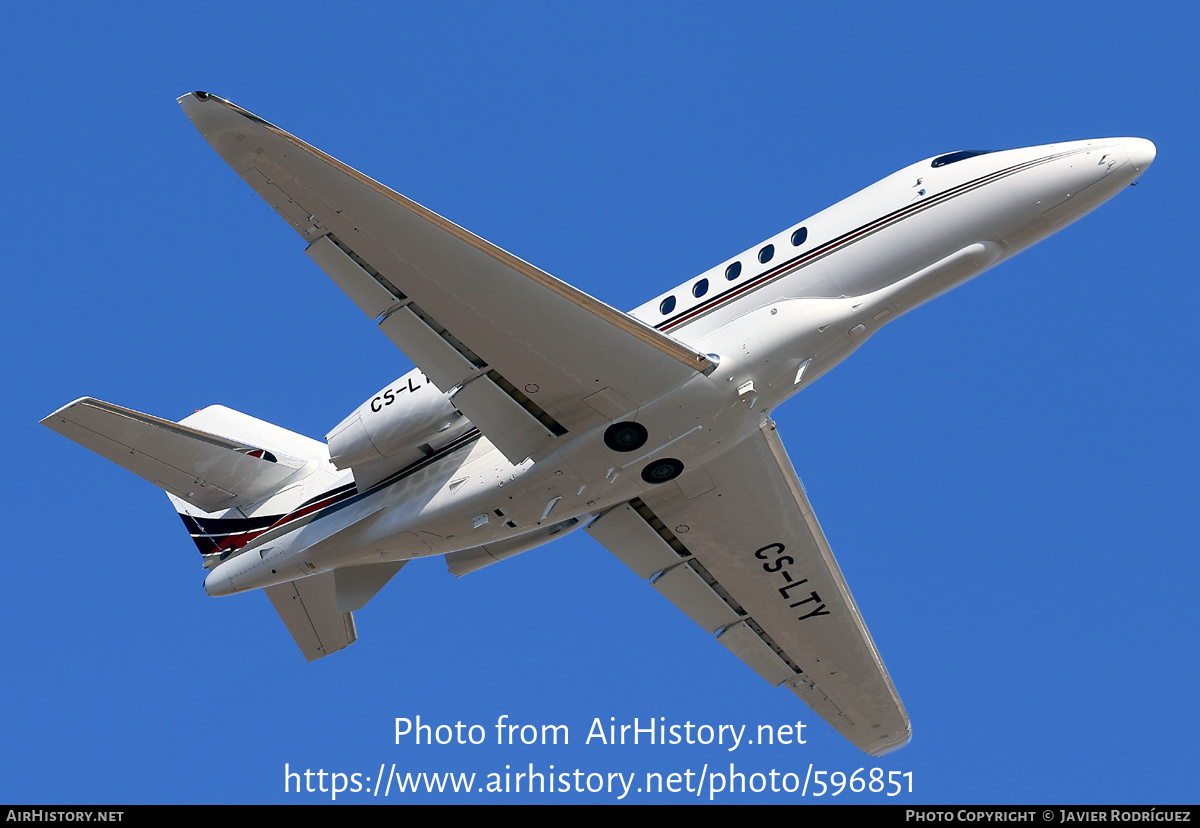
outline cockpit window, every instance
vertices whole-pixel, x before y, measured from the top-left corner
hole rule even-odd
[[[672,295],[663,300],[660,305],[660,313],[666,315],[672,312],[676,305],[676,298]]]
[[[965,159],[993,152],[992,150],[981,151],[977,150],[970,150],[966,151],[960,151],[940,156],[933,160],[931,166],[934,168],[945,166]]]

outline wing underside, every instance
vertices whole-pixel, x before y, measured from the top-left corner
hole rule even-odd
[[[567,433],[578,433],[609,421],[614,403],[627,413],[712,366],[707,358],[660,332],[574,288],[376,182],[265,121],[215,96],[195,92],[178,99],[191,121],[222,158],[309,243],[308,254],[360,308],[443,391],[459,388],[453,402],[513,462],[545,455]]]
[[[587,531],[773,686],[786,686],[852,743],[874,756],[900,749],[912,735],[907,715],[771,422],[760,432],[676,482],[664,485],[599,517]]]

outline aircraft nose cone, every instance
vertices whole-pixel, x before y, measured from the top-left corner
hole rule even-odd
[[[1154,160],[1156,156],[1156,147],[1151,141],[1141,138],[1126,138],[1122,143],[1132,165],[1140,171],[1146,169]]]

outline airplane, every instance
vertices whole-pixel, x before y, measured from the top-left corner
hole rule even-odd
[[[41,422],[165,490],[203,556],[206,593],[220,597],[262,588],[308,661],[339,651],[357,640],[356,613],[411,559],[442,554],[450,572],[461,577],[582,528],[770,684],[788,688],[856,747],[876,757],[900,749],[912,738],[910,720],[844,579],[770,415],[776,406],[811,385],[892,320],[996,265],[1090,212],[1138,178],[1156,157],[1155,145],[1141,137],[1085,140],[997,151],[957,151],[916,162],[624,314],[568,285],[226,100],[198,91],[177,100],[210,146],[304,239],[307,255],[417,367],[367,399],[320,442],[222,406],[207,407],[176,423],[91,398],[76,399]]]

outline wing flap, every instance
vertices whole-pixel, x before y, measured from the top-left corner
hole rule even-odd
[[[442,372],[440,360],[457,361],[406,316],[387,322],[405,307],[454,350],[473,355],[478,372],[494,374],[500,390],[518,389],[534,407],[519,401],[527,417],[559,424],[563,433],[587,430],[606,421],[584,398],[605,387],[638,407],[712,366],[708,359],[664,334],[574,288],[380,184],[261,119],[217,97],[197,92],[178,99],[190,119],[219,155],[304,238],[314,243],[310,255],[334,280],[444,392],[464,378],[457,368]],[[496,445],[505,442],[497,424],[488,422],[487,407],[464,397],[462,410]],[[551,428],[536,441],[531,453],[536,456],[554,447],[560,434]]]
[[[785,661],[764,641],[762,632],[753,628],[748,621],[742,620],[728,626],[717,638],[719,642],[774,687],[796,677],[794,668]]]
[[[647,580],[657,573],[679,563],[686,554],[685,548],[676,540],[674,549],[660,532],[665,528],[660,525],[657,530],[652,524],[657,519],[643,504],[641,500],[623,504],[606,513],[603,518],[592,523],[587,530],[594,538],[608,549],[641,578]],[[643,509],[644,515],[639,515],[635,509],[635,504]]]
[[[771,684],[786,686],[855,745],[876,756],[906,745],[911,733],[907,715],[774,428],[771,423],[747,440],[691,473],[703,472],[704,485],[685,485],[687,474],[603,515],[587,530],[642,577],[651,572],[651,583],[708,632]]]
[[[706,578],[698,561],[693,559],[676,565],[664,571],[651,581],[653,587],[702,627],[710,635],[739,620],[738,612],[715,590],[710,578]]]
[[[531,410],[519,402],[510,391],[506,392],[503,382],[492,371],[466,384],[452,397],[453,404],[466,414],[469,418],[512,463],[519,464],[526,458],[536,455],[544,448],[552,445],[556,437],[566,433],[566,429],[539,410]]]
[[[380,330],[420,367],[433,384],[443,391],[448,391],[472,376],[478,375],[484,366],[478,364],[440,335],[427,318],[423,318],[409,306],[396,309],[379,323]]]
[[[256,502],[272,493],[302,465],[302,461],[277,456],[258,447],[91,398],[80,398],[40,421],[46,426],[196,507],[210,513]]]
[[[306,253],[362,311],[370,320],[376,320],[405,301],[405,297],[396,290],[389,290],[382,281],[368,273],[326,235],[311,243],[306,249]]]

